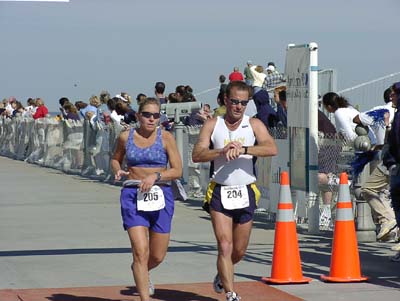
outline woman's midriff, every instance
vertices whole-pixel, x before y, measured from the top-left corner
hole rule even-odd
[[[156,172],[161,172],[166,170],[166,168],[164,167],[148,168],[150,167],[129,167],[128,170],[129,172],[128,179],[135,180],[141,180],[152,174],[153,174]]]

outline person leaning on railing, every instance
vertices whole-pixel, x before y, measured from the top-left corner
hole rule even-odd
[[[69,102],[67,102],[63,105],[63,109],[65,113],[65,114],[64,118],[68,120],[80,120],[79,114],[78,111],[74,105]]]
[[[137,116],[136,111],[133,110],[127,101],[122,100],[118,100],[118,101],[115,106],[115,110],[118,115],[123,116],[122,120],[120,121],[122,122],[124,127],[127,128],[128,125],[132,123],[136,123],[137,121]]]
[[[329,113],[333,113],[335,118],[335,123],[337,132],[341,134],[344,138],[346,142],[352,145],[357,137],[358,136],[355,131],[356,124],[352,122],[355,116],[356,117],[360,112],[353,107],[348,101],[347,99],[333,92],[327,92],[323,97],[322,102],[325,108]]]
[[[48,114],[48,110],[43,101],[41,98],[36,98],[35,103],[37,108],[35,114],[32,116],[35,120],[39,118],[43,118],[47,116]]]
[[[279,86],[283,85],[286,81],[284,74],[277,72],[276,68],[272,65],[269,65],[266,70],[267,72],[267,74],[264,80],[263,85],[263,89],[268,90],[270,90],[278,86]]]
[[[382,162],[382,157],[381,153],[385,143],[385,132],[387,132],[388,125],[393,121],[395,109],[391,100],[394,94],[391,87],[384,91],[384,97],[385,105],[377,106],[365,112],[362,112],[353,119],[356,124],[360,124],[364,126],[369,126],[376,138],[376,143],[373,148],[377,153],[370,165],[370,173],[366,180],[363,182],[361,190],[363,198],[367,201],[371,208],[374,219],[379,226],[379,231],[377,234],[377,240],[384,241],[390,241],[397,236],[397,232],[395,215],[385,192],[389,184],[390,179],[389,172]]]

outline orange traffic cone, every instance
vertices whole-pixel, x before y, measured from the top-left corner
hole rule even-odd
[[[262,276],[262,280],[269,283],[279,284],[300,283],[307,283],[312,280],[309,278],[303,277],[301,267],[300,255],[299,250],[296,229],[293,212],[293,207],[289,183],[289,177],[287,172],[282,172],[280,182],[280,199],[278,205],[277,221],[276,221],[274,245],[271,277],[267,278]]]
[[[350,193],[348,183],[348,177],[346,173],[341,173],[340,178],[339,195],[337,204],[335,225],[331,259],[330,272],[329,276],[322,275],[321,279],[328,282],[357,282],[366,281],[368,278],[361,275],[359,256],[357,242],[354,219],[352,209],[352,205],[350,197]]]

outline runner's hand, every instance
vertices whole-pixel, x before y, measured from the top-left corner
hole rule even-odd
[[[226,155],[226,160],[229,161],[236,159],[241,155],[242,148],[233,148],[229,150],[228,151]]]
[[[240,155],[240,150],[242,149],[242,145],[241,143],[236,141],[231,141],[233,142],[230,142],[223,148],[222,153],[228,161],[235,159]]]
[[[144,179],[141,182],[139,186],[140,191],[142,192],[146,192],[150,191],[151,188],[154,184],[157,178],[157,177],[156,173],[155,173],[148,176]]]
[[[116,174],[115,175],[115,180],[117,180],[117,181],[121,179],[124,176],[128,176],[129,174],[129,172],[127,171],[122,170],[118,170]]]

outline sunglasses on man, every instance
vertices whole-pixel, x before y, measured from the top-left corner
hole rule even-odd
[[[238,105],[239,103],[243,106],[247,106],[247,105],[249,102],[249,100],[243,100],[241,101],[237,99],[233,99],[231,98],[229,99],[232,104],[234,105]]]

